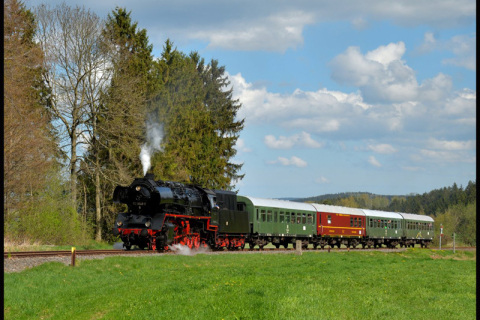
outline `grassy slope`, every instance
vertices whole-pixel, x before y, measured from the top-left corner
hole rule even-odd
[[[363,252],[307,252],[300,256],[293,254],[252,254],[138,257],[110,257],[103,260],[78,261],[79,265],[74,268],[58,263],[49,263],[15,274],[5,274],[4,287],[4,315],[6,319],[148,319],[389,319],[476,319],[476,253],[410,249],[401,253]]]

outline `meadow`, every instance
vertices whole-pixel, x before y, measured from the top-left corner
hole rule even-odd
[[[199,254],[192,256],[173,255],[136,257],[115,256],[97,260],[77,260],[77,266],[72,267],[56,262],[47,263],[18,273],[4,273],[4,319],[253,319],[476,319],[476,251],[449,251],[415,248],[396,253],[351,251],[347,252],[304,252],[302,256],[288,253],[221,254],[217,255]]]

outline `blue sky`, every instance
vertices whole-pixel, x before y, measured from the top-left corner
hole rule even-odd
[[[134,1],[119,0],[89,1],[66,1],[70,6],[83,5],[103,18],[117,6],[127,8],[140,28],[145,28],[154,48],[153,53],[158,57],[167,38],[171,39],[179,50],[184,52],[197,51],[208,61],[213,58],[226,67],[236,97],[243,104],[238,116],[245,119],[245,127],[237,144],[238,153],[234,161],[243,164],[244,179],[235,184],[240,194],[268,198],[312,196],[329,193],[364,191],[379,194],[396,194],[421,193],[457,183],[464,186],[476,177],[476,5],[475,1],[307,1]],[[26,6],[35,6],[46,1],[26,0]],[[48,1],[52,6],[61,1]]]

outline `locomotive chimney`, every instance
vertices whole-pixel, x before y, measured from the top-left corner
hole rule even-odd
[[[154,180],[154,174],[150,173],[146,173],[144,178],[148,180]]]

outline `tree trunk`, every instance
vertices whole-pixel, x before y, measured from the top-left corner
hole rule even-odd
[[[96,241],[101,241],[102,239],[102,220],[100,202],[101,191],[100,180],[100,171],[99,173],[100,168],[99,164],[98,153],[96,156],[95,181],[95,195],[96,217]]]

